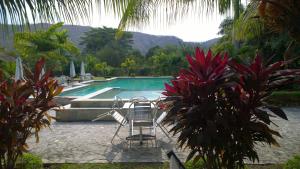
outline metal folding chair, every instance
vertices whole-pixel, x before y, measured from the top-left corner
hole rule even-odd
[[[122,108],[123,102],[121,98],[116,96],[115,99],[115,100],[112,106],[112,110],[111,110],[108,112],[102,114],[96,117],[98,118],[95,119],[91,121],[96,121],[101,119],[107,116],[110,116],[119,123],[119,125],[111,141],[112,145],[115,137],[118,136],[118,133],[121,127],[125,126],[128,122],[127,118],[121,115],[120,113],[122,110]]]
[[[172,141],[171,137],[170,137],[167,129],[161,124],[162,122],[165,118],[167,116],[167,112],[163,111],[165,112],[161,112],[163,113],[157,118],[155,122],[156,126],[158,126],[169,139],[171,141]]]
[[[155,146],[156,144],[156,137],[155,124],[152,112],[151,104],[152,104],[147,98],[143,97],[137,97],[139,98],[135,98],[131,99],[132,102],[130,106],[129,105],[129,110],[128,115],[129,113],[130,124],[129,137],[125,138],[129,141],[131,146],[131,141],[140,141],[140,144],[142,144],[142,141],[147,140],[155,140]],[[150,129],[150,134],[143,134],[143,128]],[[139,134],[134,134],[134,130],[135,132],[137,127],[139,130]]]

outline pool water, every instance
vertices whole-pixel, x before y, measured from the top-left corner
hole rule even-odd
[[[103,93],[104,96],[100,97],[100,96],[97,98],[113,98],[117,95],[121,97],[131,98],[133,96],[144,96],[148,95],[152,97],[154,97],[158,96],[157,92],[159,95],[164,88],[164,84],[170,82],[170,78],[164,77],[161,78],[118,78],[113,80],[102,82],[95,82],[91,84],[88,86],[72,90],[66,91],[60,94],[60,96],[84,96],[102,89],[105,88],[109,87],[114,88],[118,88],[121,90],[114,90],[107,92]],[[106,93],[109,96],[105,96]]]

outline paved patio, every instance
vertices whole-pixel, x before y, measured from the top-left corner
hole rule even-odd
[[[117,127],[117,123],[113,122],[53,122],[51,129],[44,129],[40,134],[40,142],[36,144],[34,138],[29,139],[30,152],[40,155],[45,163],[96,163],[119,162],[161,162],[168,161],[166,154],[171,149],[175,150],[179,157],[184,160],[187,154],[187,151],[182,151],[176,148],[175,141],[170,142],[168,138],[164,136],[162,132],[158,129],[158,148],[153,148],[151,144],[145,144],[142,146],[136,144],[129,148],[125,141],[118,138],[116,138],[113,146],[110,141]],[[274,121],[279,127],[272,126],[276,129],[279,130],[283,137],[284,138],[278,138],[281,147],[274,147],[258,145],[257,148],[259,153],[260,163],[279,163],[284,162],[296,154],[300,154],[300,108],[285,108],[289,121],[277,119],[273,119]],[[121,138],[125,138],[128,134],[128,128],[122,128],[120,132]]]

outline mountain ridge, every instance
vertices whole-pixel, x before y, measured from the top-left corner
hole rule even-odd
[[[133,42],[132,46],[133,48],[139,50],[144,56],[150,48],[157,46],[164,47],[170,45],[180,46],[185,45],[200,46],[204,48],[208,48],[217,42],[219,38],[215,38],[207,41],[205,42],[186,42],[179,38],[175,36],[159,35],[153,35],[145,33],[132,31],[128,31],[133,34]],[[88,26],[74,25],[63,25],[62,29],[66,29],[68,30],[69,38],[74,44],[82,50],[85,46],[80,45],[80,39],[83,35],[86,32],[93,28],[93,27]],[[8,35],[2,35],[6,32],[5,31],[4,32],[0,26],[0,35],[3,36],[0,40],[0,45],[4,47],[9,49],[13,49],[13,34],[14,34],[11,28],[9,28],[8,33]],[[45,29],[49,27],[51,24],[37,24],[35,25],[30,25],[30,29],[33,30]]]

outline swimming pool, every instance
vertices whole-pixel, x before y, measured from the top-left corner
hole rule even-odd
[[[85,96],[105,88],[114,88],[113,90],[107,91],[92,98],[93,99],[112,99],[116,96],[118,96],[124,99],[127,99],[138,96],[144,96],[150,99],[154,99],[159,97],[164,88],[164,83],[169,83],[171,78],[169,77],[157,77],[153,78],[118,78],[111,80],[99,82],[94,82],[87,86],[63,92],[60,96]]]

